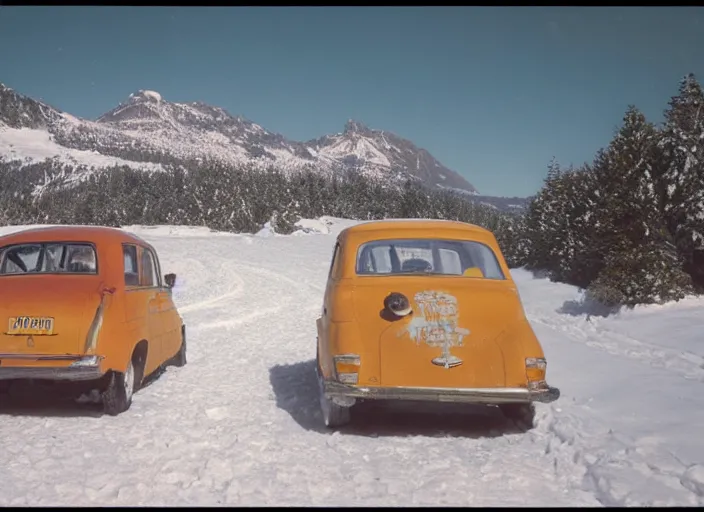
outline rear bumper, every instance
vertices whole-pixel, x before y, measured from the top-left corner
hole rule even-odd
[[[537,390],[529,390],[525,388],[440,388],[418,387],[379,387],[353,386],[327,380],[324,384],[324,393],[329,398],[344,398],[342,397],[370,399],[432,401],[443,402],[472,403],[494,404],[524,402],[536,402],[549,403],[558,399],[560,395],[559,388],[549,387]]]
[[[104,376],[100,366],[100,358],[85,357],[78,355],[46,356],[39,355],[35,356],[8,354],[0,354],[0,380],[28,379],[74,381],[84,381],[98,379]],[[67,361],[67,366],[47,366],[38,364],[32,365],[32,363],[41,361]],[[18,366],[10,365],[11,361],[22,361],[29,364]]]

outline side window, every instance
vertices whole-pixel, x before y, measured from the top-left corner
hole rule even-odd
[[[147,287],[153,287],[160,286],[159,274],[157,272],[157,267],[153,256],[150,250],[143,248],[141,256],[141,273],[140,286]]]
[[[125,286],[139,286],[139,276],[137,262],[137,248],[133,245],[123,245],[124,269]]]
[[[340,258],[340,245],[338,241],[335,246],[332,259],[328,277],[336,278],[338,275],[340,263],[339,264]]]
[[[494,279],[501,280],[506,279],[502,271],[495,254],[488,246],[478,243],[471,243],[473,244],[468,244],[470,256],[475,265],[481,268],[483,274],[486,279]]]
[[[153,251],[149,251],[153,260],[154,264],[154,270],[157,286],[163,286],[163,278],[161,272],[161,268],[159,259],[157,254]]]

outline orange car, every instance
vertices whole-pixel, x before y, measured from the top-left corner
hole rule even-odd
[[[422,400],[497,405],[508,418],[532,428],[535,411],[533,402],[551,402],[559,398],[559,390],[546,384],[546,361],[541,346],[524,314],[518,291],[494,236],[490,231],[474,225],[451,221],[411,220],[388,220],[363,223],[346,229],[339,234],[333,253],[321,315],[318,321],[317,368],[324,421],[329,428],[342,425],[350,421],[350,410],[357,399]]]
[[[100,390],[105,412],[114,416],[130,408],[133,395],[145,378],[166,364],[186,365],[186,346],[185,327],[172,299],[171,292],[176,276],[170,273],[162,278],[157,252],[141,238],[118,229],[87,226],[55,226],[25,230],[0,237],[0,320],[4,325],[0,325],[0,383],[6,386],[15,379],[59,380],[80,383],[80,388]]]

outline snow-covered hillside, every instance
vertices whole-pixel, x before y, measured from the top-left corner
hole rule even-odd
[[[96,120],[80,119],[0,84],[0,159],[35,161],[54,156],[63,162],[91,165],[97,168],[118,164],[140,169],[151,168],[155,164],[184,164],[190,168],[205,167],[215,164],[230,166],[250,166],[255,169],[275,168],[286,173],[307,169],[328,175],[353,169],[366,176],[400,184],[411,176],[430,186],[442,185],[473,194],[477,191],[464,177],[443,165],[428,152],[406,139],[382,130],[372,130],[357,122],[348,121],[343,132],[306,142],[290,140],[240,116],[234,116],[223,109],[200,102],[174,103],[155,91],[141,90],[131,94],[126,100]]]
[[[494,410],[453,404],[362,404],[351,425],[334,434],[322,427],[314,369],[316,325],[335,235],[349,220],[304,221],[296,236],[214,234],[205,229],[162,226],[125,228],[152,242],[159,251],[163,271],[179,274],[175,300],[189,328],[189,365],[170,369],[136,395],[131,409],[118,417],[101,416],[94,406],[26,399],[0,406],[0,505],[143,505],[476,506],[704,505],[704,346],[700,337],[704,299],[693,298],[659,307],[642,307],[610,317],[587,316],[575,288],[535,278],[523,269],[514,271],[529,320],[543,343],[548,361],[548,380],[563,392],[557,403],[537,405],[537,427],[520,434]],[[0,234],[20,228],[0,228]]]
[[[25,128],[17,129],[0,125],[0,157],[10,161],[21,160],[30,163],[44,160],[48,158],[54,158],[69,165],[92,167],[99,168],[125,165],[145,170],[159,170],[161,165],[153,163],[141,163],[137,166],[134,162],[117,157],[101,154],[94,150],[84,150],[65,147],[57,143],[48,131],[40,129]]]

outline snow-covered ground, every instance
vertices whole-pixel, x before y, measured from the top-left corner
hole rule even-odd
[[[704,298],[656,307],[642,307],[610,317],[588,317],[577,303],[580,294],[572,287],[538,279],[521,269],[514,272],[529,319],[543,344],[548,360],[548,380],[563,392],[554,404],[538,404],[537,428],[524,434],[515,430],[496,411],[453,404],[362,405],[351,425],[334,434],[322,427],[314,371],[315,329],[335,234],[350,221],[305,222],[307,235],[291,236],[212,235],[206,228],[127,227],[156,245],[164,272],[176,272],[180,278],[174,296],[189,329],[189,364],[182,368],[171,368],[135,396],[131,410],[117,417],[102,416],[93,404],[43,403],[36,399],[6,405],[0,413],[0,505],[202,505],[523,506],[704,505],[704,343],[701,338]]]

